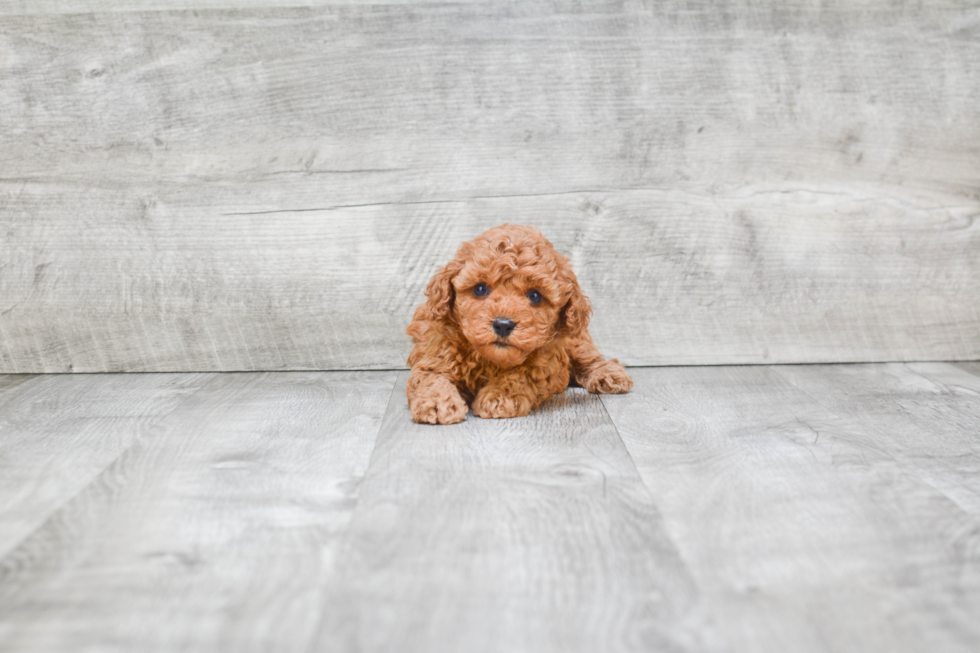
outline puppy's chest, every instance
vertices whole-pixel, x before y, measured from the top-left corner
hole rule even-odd
[[[502,369],[474,354],[467,357],[457,369],[459,373],[457,384],[468,399],[472,399],[484,387],[506,381],[507,386],[517,383],[536,387],[543,391],[560,392],[567,387],[570,371],[570,358],[562,347],[550,347],[532,353],[524,363],[514,368]]]

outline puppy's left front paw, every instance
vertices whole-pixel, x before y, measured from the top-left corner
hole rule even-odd
[[[580,384],[589,392],[595,394],[619,394],[628,392],[633,386],[633,381],[622,365],[616,359],[605,362],[594,370],[584,379],[579,380]]]
[[[482,418],[507,418],[528,415],[531,409],[531,402],[527,398],[521,397],[509,396],[497,390],[485,388],[478,393],[472,404],[474,414]]]

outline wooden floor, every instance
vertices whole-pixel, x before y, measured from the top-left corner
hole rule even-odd
[[[823,366],[634,368],[634,392],[600,399],[572,388],[527,418],[433,427],[411,424],[404,396],[405,372],[0,376],[0,651],[461,651],[542,652],[603,651],[978,651],[980,643],[980,364],[925,363]]]

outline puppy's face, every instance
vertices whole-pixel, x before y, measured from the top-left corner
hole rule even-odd
[[[464,268],[463,272],[453,280],[456,296],[457,319],[465,337],[480,355],[502,367],[512,367],[523,363],[529,354],[554,338],[559,330],[559,317],[563,303],[553,284],[526,271],[517,270],[515,274],[497,278],[481,275],[477,269],[468,271]]]
[[[563,311],[577,292],[577,283],[568,263],[536,229],[506,226],[491,230],[461,248],[457,262],[462,265],[452,279],[455,318],[465,338],[481,356],[504,368],[520,365],[534,351],[558,336],[562,329]]]

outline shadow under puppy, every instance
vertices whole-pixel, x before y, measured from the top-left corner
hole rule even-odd
[[[591,393],[624,393],[632,388],[632,380],[618,360],[604,360],[587,331],[591,308],[568,262],[536,228],[504,224],[462,244],[453,260],[434,275],[425,292],[428,300],[418,307],[406,332],[415,344],[408,361],[412,371],[406,389],[413,420],[420,423],[447,424],[463,421],[471,403],[474,413],[483,418],[505,418],[525,415],[568,386],[570,377]]]

